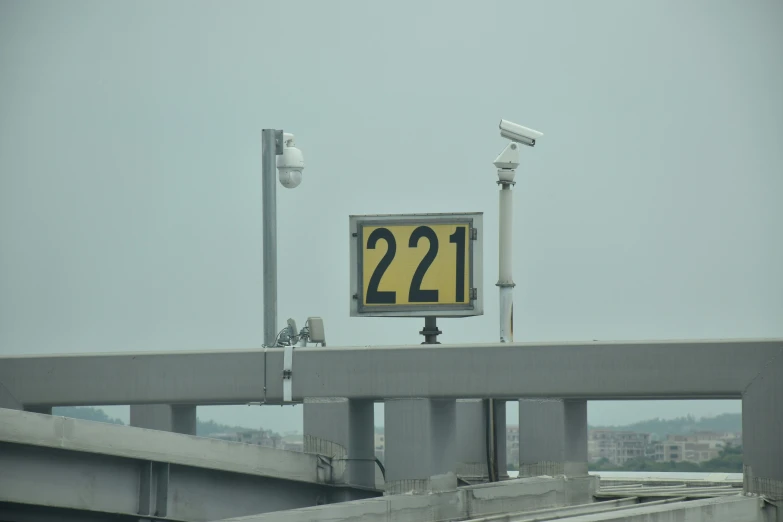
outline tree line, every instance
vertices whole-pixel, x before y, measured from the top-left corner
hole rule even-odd
[[[663,419],[657,418],[622,426],[589,426],[589,429],[606,429],[618,431],[629,431],[652,434],[654,438],[662,438],[668,435],[682,435],[701,431],[708,432],[742,432],[741,413],[726,413],[711,417],[703,417],[698,419],[692,415],[670,419]]]
[[[53,415],[91,421],[102,422],[113,424],[125,425],[123,421],[119,419],[111,417],[102,409],[93,407],[55,407],[52,411]],[[221,424],[213,421],[203,421],[197,418],[196,434],[199,436],[208,437],[220,433],[248,432],[249,428]],[[265,430],[260,427],[257,431],[273,439],[280,439],[281,435],[271,430]]]

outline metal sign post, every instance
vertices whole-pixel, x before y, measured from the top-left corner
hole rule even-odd
[[[422,344],[440,344],[437,340],[437,336],[443,333],[443,332],[439,330],[436,323],[438,318],[434,316],[426,316],[425,319],[425,326],[419,333],[424,336],[425,340]]]

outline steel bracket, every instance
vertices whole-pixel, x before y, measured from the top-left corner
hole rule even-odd
[[[282,376],[283,382],[283,402],[292,402],[292,372],[293,354],[294,346],[290,345],[284,347],[284,356]]]

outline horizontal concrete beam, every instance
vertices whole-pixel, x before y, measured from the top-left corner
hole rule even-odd
[[[316,520],[328,520],[332,522],[405,522],[419,520],[436,521],[459,520],[494,514],[570,506],[591,502],[599,480],[594,477],[572,478],[535,477],[464,487],[455,490],[421,495],[392,495],[379,498],[264,514],[236,519],[236,522],[310,522]]]
[[[0,382],[25,406],[39,404],[52,406],[150,404],[236,404],[264,400],[265,350],[226,351],[202,352],[160,352],[114,353],[0,357]],[[282,353],[273,355],[270,367],[282,367]],[[282,398],[282,382],[278,392]],[[281,380],[279,371],[275,380]]]
[[[595,514],[601,514],[620,511],[637,507],[640,502],[638,498],[629,497],[624,499],[609,501],[592,502],[587,504],[557,508],[501,514],[469,519],[470,522],[538,522],[554,520],[570,520],[574,517]],[[648,502],[646,506],[653,505],[666,504],[683,501],[682,497]]]
[[[546,397],[591,399],[681,399],[696,398],[737,399],[770,360],[783,352],[783,339],[764,340],[732,340],[567,343],[536,344],[522,343],[462,345],[296,348],[293,359],[293,395],[296,402],[308,397],[338,397],[376,400],[419,397],[440,398],[497,398]],[[0,382],[25,407],[39,405],[177,404],[240,404],[259,401],[275,404],[282,402],[282,349],[265,350],[0,357]]]
[[[697,500],[666,504],[644,505],[630,509],[620,510],[597,514],[579,516],[565,519],[570,522],[589,522],[612,521],[635,522],[764,522],[768,520],[764,511],[764,501],[759,497],[754,498],[737,495],[737,496]]]
[[[343,348],[332,354],[328,348],[296,353],[294,361],[294,397],[304,397],[327,393],[344,397],[363,396],[379,399],[395,397],[468,398],[492,397],[496,398],[545,397],[594,399],[665,398],[738,398],[764,365],[783,350],[783,340],[770,341],[737,341],[606,343],[457,345],[378,348]]]

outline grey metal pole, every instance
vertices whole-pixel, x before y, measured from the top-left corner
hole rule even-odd
[[[276,160],[277,150],[276,137],[277,131],[273,129],[262,129],[262,209],[263,243],[263,305],[264,345],[274,347],[277,335],[277,240],[276,217]]]

